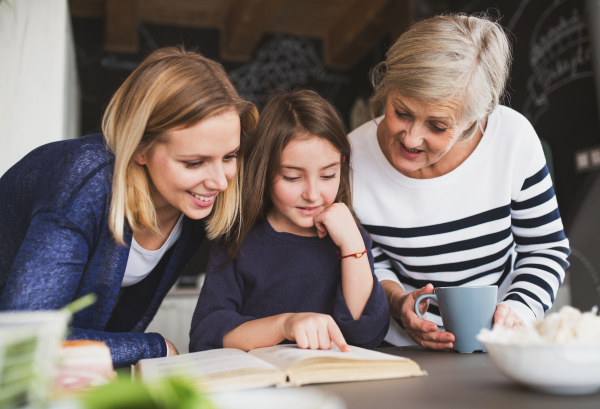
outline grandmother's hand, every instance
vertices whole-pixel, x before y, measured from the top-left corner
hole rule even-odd
[[[494,324],[501,325],[509,328],[521,326],[525,326],[525,324],[521,317],[516,314],[511,308],[504,304],[498,304],[493,318]]]
[[[403,325],[405,330],[412,340],[424,348],[437,350],[452,349],[455,338],[452,333],[444,331],[440,331],[435,323],[419,318],[414,311],[414,305],[416,300],[420,295],[433,293],[434,289],[433,285],[429,284],[427,286],[409,293],[405,293],[399,296],[394,302],[396,305],[396,310]],[[429,304],[429,300],[422,300],[419,305],[420,313],[424,316]]]

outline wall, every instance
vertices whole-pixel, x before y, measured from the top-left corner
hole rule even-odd
[[[45,143],[79,136],[79,89],[75,53],[67,0],[2,0],[0,4],[0,176],[31,150]]]

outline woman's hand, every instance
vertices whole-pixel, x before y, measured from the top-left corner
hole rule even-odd
[[[295,341],[300,349],[322,349],[326,350],[331,349],[333,341],[343,352],[351,352],[350,348],[347,344],[339,328],[331,316],[325,314],[311,313],[293,313],[286,316],[283,328],[285,338],[291,341]]]
[[[498,304],[493,318],[494,324],[501,325],[509,328],[521,326],[525,326],[525,324],[521,317],[516,314],[511,308],[506,305],[502,304]]]
[[[424,348],[440,350],[451,349],[455,338],[453,334],[438,329],[437,325],[430,321],[419,318],[414,311],[414,305],[416,300],[420,295],[433,293],[434,287],[430,284],[422,288],[406,294],[397,283],[390,281],[383,281],[382,283],[390,304],[390,313],[401,320],[405,330],[412,340]],[[419,305],[420,313],[424,316],[429,305],[429,300],[422,300]]]
[[[169,351],[168,356],[174,356],[179,355],[177,348],[168,340],[165,337],[165,340],[168,346]]]
[[[355,253],[363,251],[365,247],[364,242],[353,217],[347,206],[343,203],[333,203],[314,217],[314,222],[318,232],[319,237],[323,239],[328,233],[334,242],[340,249],[345,256],[346,252]]]

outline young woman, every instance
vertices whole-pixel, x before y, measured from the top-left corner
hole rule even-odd
[[[246,147],[242,201],[243,216],[232,229],[240,232],[239,238],[229,237],[213,247],[206,278],[192,322],[190,351],[229,347],[245,350],[275,345],[286,340],[296,342],[300,348],[329,349],[334,342],[342,351],[349,351],[348,344],[371,348],[378,346],[388,330],[388,307],[383,290],[373,275],[373,259],[370,251],[371,241],[367,234],[358,227],[352,212],[350,181],[350,145],[342,124],[334,108],[316,93],[309,91],[297,91],[276,96],[265,106],[259,125],[249,138]]]
[[[98,296],[95,304],[74,316],[69,339],[91,339],[104,341],[110,348],[115,366],[125,366],[142,359],[177,354],[175,347],[159,334],[144,332],[167,293],[206,235],[212,238],[226,236],[238,208],[237,157],[241,136],[256,126],[257,112],[253,105],[240,99],[220,65],[196,53],[179,48],[165,48],[153,52],[127,79],[110,101],[103,119],[103,134],[49,144],[32,151],[0,178],[0,310],[35,310],[59,308],[90,292]]]

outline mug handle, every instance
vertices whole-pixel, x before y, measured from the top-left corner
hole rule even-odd
[[[419,307],[420,302],[425,299],[433,299],[437,301],[437,295],[435,294],[424,294],[420,296],[419,296],[415,302],[414,306],[414,310],[417,316],[422,319],[425,319],[421,314],[418,307]],[[438,326],[439,331],[445,331],[445,328],[442,326]]]

